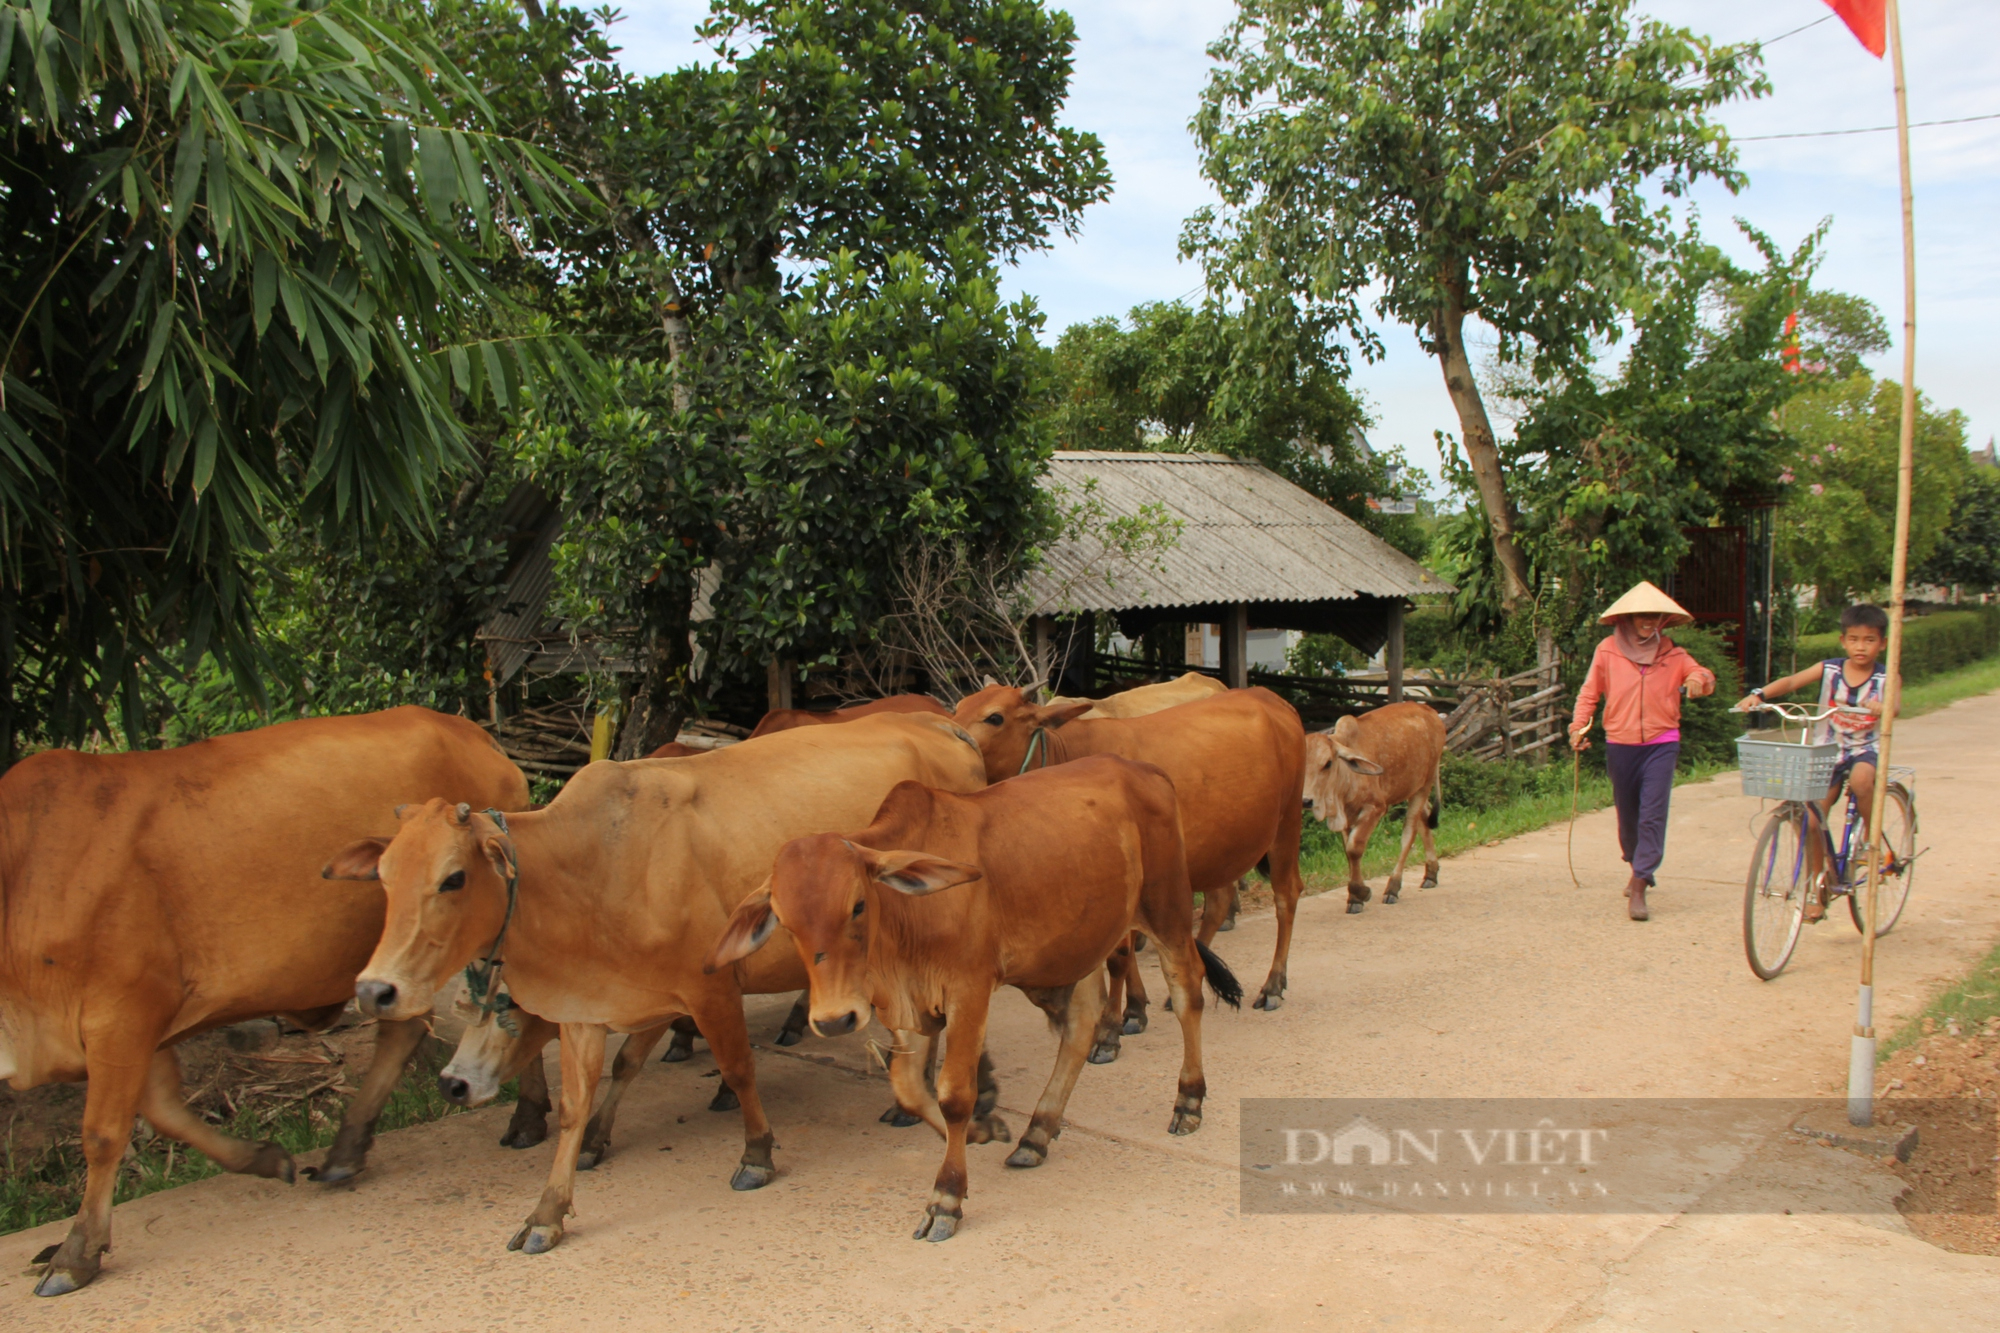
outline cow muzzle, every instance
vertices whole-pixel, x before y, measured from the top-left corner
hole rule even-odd
[[[867,1024],[870,1015],[866,1009],[851,1008],[843,1012],[824,1019],[816,1015],[811,1018],[811,1025],[816,1034],[825,1037],[849,1035]]]
[[[398,987],[392,982],[374,979],[357,980],[355,990],[358,1007],[364,1015],[372,1018],[393,1017],[393,1011],[399,997]]]

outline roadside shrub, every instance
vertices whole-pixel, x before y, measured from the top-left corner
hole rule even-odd
[[[2000,654],[2000,606],[1983,606],[1907,619],[1904,626],[1901,671],[1906,684]],[[1804,636],[1798,640],[1796,659],[1801,669],[1810,663],[1844,655],[1839,643],[1839,631]]]
[[[1729,707],[1745,694],[1740,667],[1718,632],[1687,625],[1670,631],[1670,638],[1718,677],[1716,691],[1708,698],[1685,700],[1682,709],[1680,767],[1687,768],[1704,761],[1735,762],[1735,739],[1745,731],[1743,716],[1729,712]]]

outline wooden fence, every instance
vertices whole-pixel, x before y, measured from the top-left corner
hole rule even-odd
[[[1403,700],[1429,705],[1445,717],[1448,750],[1479,758],[1543,758],[1564,738],[1572,700],[1561,679],[1559,662],[1504,677],[1453,679],[1410,673],[1404,679]],[[1251,670],[1249,682],[1273,690],[1296,706],[1308,730],[1328,730],[1342,715],[1366,713],[1389,703],[1389,685],[1380,674],[1333,678],[1305,677]],[[1142,660],[1099,656],[1097,686],[1105,694],[1163,674],[1160,668]],[[1165,673],[1170,677],[1189,669],[1180,666]]]

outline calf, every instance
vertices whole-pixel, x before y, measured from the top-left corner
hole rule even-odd
[[[1374,828],[1393,805],[1408,802],[1399,858],[1386,884],[1384,903],[1398,902],[1404,869],[1420,826],[1425,850],[1424,889],[1437,885],[1439,868],[1434,837],[1441,797],[1440,767],[1446,739],[1444,724],[1432,707],[1416,703],[1398,703],[1358,717],[1341,717],[1331,733],[1317,733],[1307,736],[1304,802],[1334,833],[1343,833],[1349,868],[1348,913],[1360,913],[1371,894],[1361,874],[1361,864]]]
[[[1048,1015],[1062,1036],[1054,1072],[1009,1165],[1031,1168],[1043,1162],[1089,1048],[1105,998],[1105,960],[1136,924],[1155,940],[1183,1034],[1184,1056],[1169,1133],[1186,1134],[1198,1129],[1205,1090],[1200,1048],[1203,974],[1222,1000],[1235,1005],[1242,991],[1224,965],[1194,939],[1191,897],[1173,786],[1159,769],[1105,755],[961,796],[905,781],[889,793],[869,827],[847,839],[830,833],[795,839],[780,850],[768,885],[740,905],[704,963],[712,971],[746,958],[781,924],[791,932],[810,981],[811,1024],[816,1031],[844,1035],[878,1016],[894,1037],[890,1076],[899,1105],[920,1115],[946,1138],[945,1158],[915,1237],[943,1242],[957,1230],[966,1189],[966,1141],[979,1096],[977,1070],[993,990],[1013,984]],[[924,1086],[918,1037],[948,1033],[934,1100]]]

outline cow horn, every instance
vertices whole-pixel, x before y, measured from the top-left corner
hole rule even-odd
[[[461,803],[456,806],[454,813],[457,822],[463,825],[469,824],[471,809],[470,805],[466,803]]]
[[[981,688],[989,688],[997,686],[999,683],[990,673],[982,677],[981,684]]]

